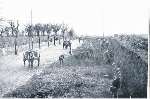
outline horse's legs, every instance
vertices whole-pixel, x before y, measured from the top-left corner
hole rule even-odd
[[[60,64],[61,66],[61,59],[59,59]]]
[[[28,60],[28,65],[30,69],[30,60]]]
[[[40,59],[38,59],[38,67],[40,63]]]
[[[67,47],[69,46],[65,45],[65,49],[67,49]]]
[[[65,45],[63,42],[63,50],[65,46]]]
[[[24,68],[25,66],[25,59],[24,61]]]
[[[31,60],[31,68],[33,68],[33,64],[34,60]]]
[[[63,63],[63,58],[62,60],[62,65]]]
[[[62,62],[60,59],[60,64],[61,66]]]
[[[69,50],[70,56],[72,54],[71,51],[71,46],[69,46],[70,48],[70,52]]]

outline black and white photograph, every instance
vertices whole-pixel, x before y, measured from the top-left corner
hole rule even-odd
[[[150,98],[149,91],[150,87],[149,76],[150,76],[149,63],[149,51],[150,19],[150,4],[149,0],[0,0],[0,98],[93,98],[110,98],[114,99],[125,98],[131,99],[134,98]]]

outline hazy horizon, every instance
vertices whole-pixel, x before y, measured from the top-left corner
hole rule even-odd
[[[0,17],[3,17],[7,19],[15,20],[19,20],[20,24],[25,24],[30,23],[31,18],[30,13],[32,8],[32,19],[33,24],[38,23],[63,23],[68,24],[70,28],[73,28],[78,35],[80,35],[102,36],[104,32],[105,35],[120,34],[148,34],[148,28],[149,30],[148,23],[149,17],[148,0],[96,0],[0,0]]]

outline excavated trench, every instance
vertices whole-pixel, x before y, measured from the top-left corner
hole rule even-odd
[[[141,57],[136,54],[135,52],[131,51],[120,44],[117,40],[113,39],[108,39],[106,40],[110,43],[108,45],[107,43],[100,40],[87,40],[83,45],[73,52],[73,55],[68,58],[65,59],[64,62],[63,66],[58,63],[60,62],[56,62],[50,65],[43,73],[39,75],[35,75],[27,84],[22,86],[11,92],[4,95],[3,97],[20,97],[20,98],[24,97],[28,98],[39,97],[41,98],[46,97],[75,97],[82,98],[80,97],[93,98],[111,98],[112,96],[109,88],[110,88],[114,76],[112,71],[114,67],[113,68],[113,63],[120,68],[121,76],[121,85],[118,93],[118,97],[131,97],[129,96],[136,98],[142,97],[143,98],[147,97],[147,76],[148,64],[144,61],[143,61]],[[104,55],[107,49],[107,55]]]
[[[148,70],[148,66],[147,62],[146,62],[136,53],[132,51],[131,51],[118,43],[116,40],[111,40],[113,48],[114,58],[114,63],[115,63],[120,67],[121,75],[122,80],[121,81],[122,85],[121,86],[122,95],[119,96],[122,97],[130,97],[130,96],[134,98],[140,98],[138,97],[146,98],[147,96],[147,82],[148,76],[147,72]]]

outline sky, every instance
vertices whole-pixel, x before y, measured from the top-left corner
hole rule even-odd
[[[64,23],[69,25],[69,27],[73,28],[78,35],[84,35],[103,36],[103,32],[105,35],[120,34],[139,34],[143,33],[144,34],[148,34],[148,26],[150,11],[148,6],[149,2],[149,0],[0,0],[0,17],[3,17],[7,19],[14,20],[19,20],[20,25],[21,24],[25,24],[30,23],[31,17],[30,13],[32,8],[32,20],[33,24],[40,22],[41,23]]]

